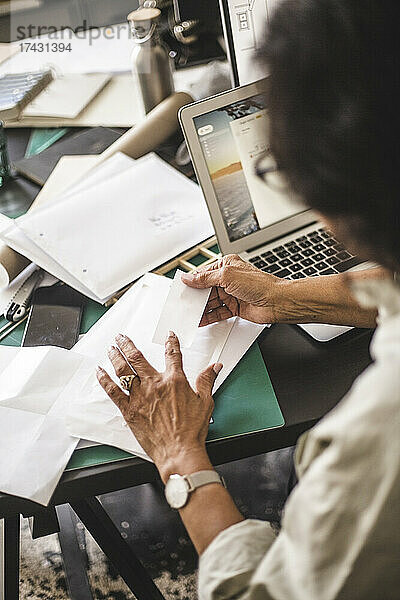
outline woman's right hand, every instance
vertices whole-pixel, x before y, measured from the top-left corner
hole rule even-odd
[[[188,273],[182,276],[182,281],[187,285],[194,288],[213,288],[200,325],[203,326],[235,316],[239,316],[246,320],[261,324],[278,322],[279,318],[277,314],[278,303],[275,299],[279,298],[278,288],[282,288],[288,282],[266,273],[258,269],[253,265],[243,260],[237,255],[227,255],[206,268],[199,268],[195,273]]]

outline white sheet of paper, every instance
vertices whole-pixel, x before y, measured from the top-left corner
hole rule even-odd
[[[164,345],[169,332],[172,331],[178,336],[181,347],[186,348],[190,347],[193,343],[205,308],[210,294],[210,289],[196,289],[190,288],[182,282],[181,278],[184,272],[178,269],[175,275],[157,325],[153,339],[153,343]]]
[[[31,102],[26,107],[22,113],[22,117],[35,117],[39,116],[58,117],[63,117],[72,119],[76,118],[91,101],[104,87],[110,80],[111,76],[103,74],[81,75],[70,75],[60,76],[56,78]]]
[[[18,348],[2,346],[0,350],[0,488],[2,492],[20,496],[47,505],[70,457],[79,441],[71,436],[66,428],[64,416],[65,410],[59,399],[61,393],[79,367],[89,361],[83,357],[69,351],[53,347]],[[94,365],[90,363],[92,370]]]
[[[165,367],[164,347],[151,341],[172,281],[157,275],[147,274],[132,287],[92,328],[73,348],[79,353],[89,357],[102,366],[115,378],[112,367],[107,356],[107,349],[111,344],[115,344],[115,336],[119,333],[124,333],[130,337],[156,369],[163,371]],[[118,409],[100,387],[94,373],[87,365],[83,365],[71,380],[61,397],[68,399],[67,427],[72,435],[97,442],[112,445],[133,453],[144,458],[148,458],[125,423]],[[196,379],[200,372],[208,366],[224,357],[224,367],[217,379],[215,390],[219,387],[261,332],[264,326],[244,322],[239,319],[230,320],[199,329],[191,347],[182,349],[184,369],[190,383],[194,388]],[[235,334],[230,344],[231,333]]]
[[[11,223],[9,231],[0,232],[0,236],[11,246],[56,276],[90,297],[103,302],[120,289],[142,275],[212,235],[213,229],[202,193],[198,186],[179,173],[152,153],[140,159],[128,170],[111,178],[97,186],[68,197],[68,202],[53,203],[37,211],[32,211]],[[80,217],[78,224],[76,218],[78,213]]]
[[[65,29],[46,35],[24,39],[23,44],[43,42],[43,52],[20,52],[5,62],[0,67],[0,74],[25,72],[39,70],[50,66],[60,73],[106,73],[130,71],[131,67],[131,56],[133,45],[128,22],[104,27],[80,31],[75,34],[71,29]],[[56,42],[70,45],[71,51],[54,52],[52,44]]]

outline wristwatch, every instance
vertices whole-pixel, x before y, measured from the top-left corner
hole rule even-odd
[[[178,474],[172,474],[167,481],[165,488],[165,496],[172,509],[179,509],[184,507],[188,501],[190,494],[197,488],[213,483],[218,483],[226,487],[224,480],[216,471],[210,470],[205,470],[182,476]]]

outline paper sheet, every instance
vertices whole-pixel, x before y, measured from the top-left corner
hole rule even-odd
[[[68,201],[56,203],[31,212],[15,220],[2,216],[0,223],[0,237],[12,247],[52,274],[93,299],[103,303],[116,292],[142,275],[212,235],[213,229],[201,189],[152,153],[136,161],[131,168],[87,190],[68,197]],[[76,217],[77,213],[80,217],[78,227]]]
[[[130,71],[131,67],[131,56],[133,45],[128,22],[74,33],[72,29],[68,28],[46,35],[23,39],[25,50],[30,43],[42,43],[43,47],[41,52],[28,51],[20,52],[5,62],[0,67],[0,74],[15,73],[40,70],[44,67],[50,66],[60,73],[114,73]],[[57,42],[70,45],[71,50],[54,52],[52,44]]]
[[[165,367],[164,347],[151,342],[151,340],[167,297],[171,283],[166,277],[148,274],[138,282],[103,316],[74,348],[80,354],[89,357],[102,366],[112,375],[113,370],[106,353],[107,348],[114,343],[115,336],[121,332],[129,336],[156,369],[163,371]],[[125,423],[119,411],[99,386],[94,373],[84,364],[71,380],[69,385],[62,394],[68,401],[67,426],[71,434],[86,439],[115,446],[144,458],[148,458]],[[194,342],[190,348],[183,348],[183,363],[185,372],[191,385],[195,388],[195,381],[200,372],[210,364],[217,362],[223,357],[224,366],[216,382],[215,389],[220,386],[263,329],[263,326],[244,322],[239,319],[230,320],[198,329]]]
[[[59,400],[61,392],[79,367],[88,362],[85,358],[69,351],[53,347],[18,348],[2,346],[0,350],[0,491],[32,500],[41,504],[47,505],[71,455],[79,441],[70,435],[66,428],[64,419],[65,409]]]
[[[181,279],[184,272],[178,269],[175,275],[167,298],[161,313],[159,321],[153,337],[153,343],[164,345],[169,332],[172,330],[179,338],[181,347],[188,348],[193,344],[201,318],[204,312],[210,293],[209,289],[200,290],[191,288],[184,284]]]
[[[22,117],[62,117],[72,119],[76,118],[91,101],[110,80],[110,76],[102,74],[93,74],[91,75],[67,75],[58,77],[51,82],[22,112]]]

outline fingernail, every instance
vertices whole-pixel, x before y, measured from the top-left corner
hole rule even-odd
[[[169,337],[176,337],[176,335],[171,329],[169,332]]]
[[[124,341],[126,338],[126,336],[120,333],[116,336],[115,340],[116,339],[118,341]]]
[[[110,346],[107,351],[108,353],[109,354],[114,352],[115,350],[116,352],[116,348],[114,346]]]
[[[102,373],[104,371],[101,366],[98,365],[96,368],[96,373]]]
[[[223,367],[224,366],[220,363],[218,363],[213,366],[213,368],[214,372],[218,375],[221,371]]]
[[[181,276],[181,280],[184,281],[192,281],[194,277],[195,273],[185,273]]]

